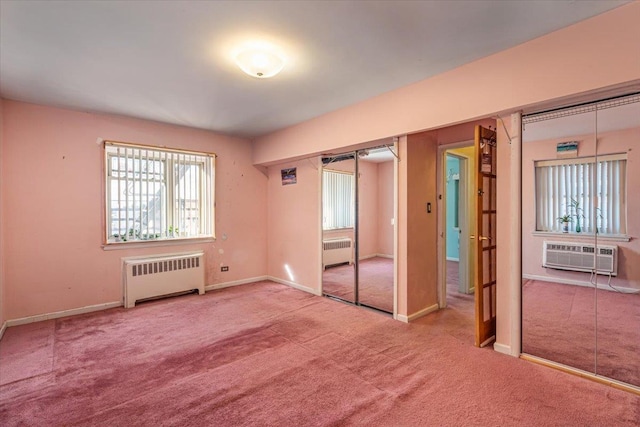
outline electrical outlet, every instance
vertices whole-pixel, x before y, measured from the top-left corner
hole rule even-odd
[[[229,267],[227,266],[222,266],[221,268],[221,272],[227,272],[229,271]]]

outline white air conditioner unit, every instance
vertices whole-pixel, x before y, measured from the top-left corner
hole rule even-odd
[[[597,274],[617,276],[617,254],[618,250],[617,246],[613,246],[597,245],[597,254],[595,244],[589,244],[573,242],[560,242],[544,241],[543,246],[543,267],[566,270],[593,273],[594,269]]]

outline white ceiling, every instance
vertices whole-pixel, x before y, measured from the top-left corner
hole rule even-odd
[[[443,72],[617,7],[627,1],[556,0],[502,1],[467,0],[453,1],[43,1],[0,1],[0,94],[3,98],[90,111],[118,114],[207,129],[236,136],[257,137]],[[261,80],[244,75],[229,59],[235,45],[257,36],[278,44],[289,58],[283,72],[274,78]]]

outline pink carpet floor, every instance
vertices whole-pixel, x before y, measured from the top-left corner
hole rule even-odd
[[[626,294],[602,290],[597,290],[597,324],[596,320],[596,297],[594,288],[530,280],[523,285],[523,352],[634,385],[640,386],[640,294]]]
[[[359,261],[359,302],[366,305],[388,312],[393,312],[393,286],[394,282],[393,267],[393,259],[380,257],[374,257]],[[354,266],[346,264],[327,268],[323,273],[323,292],[352,302],[354,301]]]
[[[0,343],[0,426],[90,426],[169,425],[192,426],[372,426],[637,426],[640,421],[640,397],[590,381],[472,345],[471,318],[453,305],[407,325],[374,312],[313,295],[267,281],[209,292],[203,296],[191,295],[147,303],[129,310],[122,308],[9,328]]]

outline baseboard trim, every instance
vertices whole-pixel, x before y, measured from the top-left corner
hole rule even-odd
[[[7,320],[5,323],[7,327],[15,326],[64,317],[82,314],[115,308],[124,306],[122,301],[117,302],[113,302],[94,305],[77,308],[38,315],[24,317],[22,318]]]
[[[534,280],[546,282],[555,283],[593,288],[595,286],[593,284],[587,281],[582,281],[570,279],[558,278],[543,276],[523,274],[524,279]],[[618,289],[625,293],[640,293],[640,289],[628,288],[630,287],[614,286]],[[613,291],[610,287],[603,283],[598,283],[597,286],[598,290]]]
[[[590,372],[585,371],[535,356],[523,353],[519,357],[524,360],[561,371],[600,383],[615,388],[636,394],[640,396],[640,387],[618,381],[610,378],[599,376]]]
[[[518,355],[514,355],[511,351],[511,347],[508,345],[502,344],[495,342],[493,346],[493,347],[496,352],[511,356],[518,357]]]
[[[0,340],[1,340],[7,328],[7,322],[5,321],[0,328]]]
[[[399,314],[397,315],[396,319],[405,323],[408,323],[414,320],[424,316],[438,310],[440,305],[434,303],[433,305],[425,308],[409,315],[408,316]]]
[[[309,293],[319,296],[322,295],[321,291],[302,285],[289,281],[272,276],[267,276],[267,280],[270,280],[274,282],[289,286],[296,289]]]
[[[390,259],[393,259],[394,257],[394,255],[385,254],[381,254],[379,253],[374,256],[384,258]]]
[[[205,286],[205,292],[207,292],[219,289],[241,285],[263,281],[271,279],[267,276],[259,276],[257,277],[249,278],[226,282],[215,284]]]

